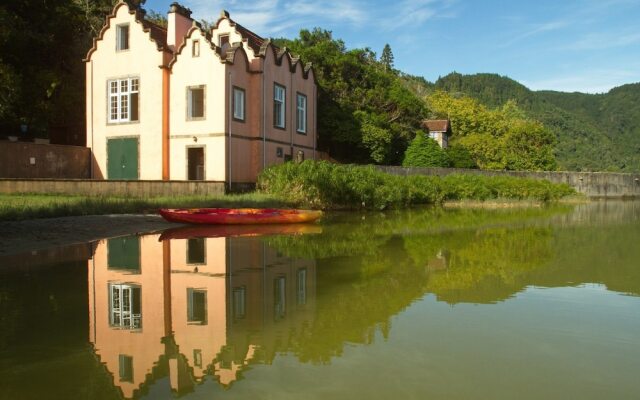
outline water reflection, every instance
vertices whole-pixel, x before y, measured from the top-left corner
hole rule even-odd
[[[241,376],[241,372],[252,360],[269,361],[280,343],[286,343],[312,322],[315,309],[316,261],[285,257],[258,238],[204,237],[159,240],[159,235],[108,239],[97,243],[93,259],[89,263],[90,339],[100,360],[114,378],[114,383],[128,399],[144,392],[150,383],[162,377],[169,377],[171,389],[178,393],[189,392],[209,374],[224,386],[230,385]]]
[[[617,202],[520,210],[453,210],[431,209],[382,214],[332,214],[308,234],[255,236],[275,232],[176,230],[149,236],[117,238],[75,248],[0,259],[0,398],[168,398],[180,393],[189,398],[229,397],[234,398],[389,398],[403,392],[408,398],[542,398],[546,397],[627,398],[640,390],[636,376],[640,358],[640,203]]]

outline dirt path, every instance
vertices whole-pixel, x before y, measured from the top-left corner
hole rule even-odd
[[[124,235],[159,231],[181,225],[167,222],[158,215],[104,215],[96,216],[67,217],[6,222],[0,222],[0,256],[12,255],[37,250],[88,242],[105,238]]]

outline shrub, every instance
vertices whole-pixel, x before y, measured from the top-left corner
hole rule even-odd
[[[529,199],[543,201],[556,200],[576,192],[566,184],[553,184],[547,181],[504,176],[492,176],[455,174],[444,177],[415,175],[406,177],[387,174],[369,166],[342,165],[308,160],[301,163],[287,163],[265,169],[258,178],[258,188],[268,194],[284,198],[299,205],[311,208],[334,209],[356,208],[381,209],[388,207],[401,207],[419,204],[435,204],[447,200],[484,200],[500,198],[511,199]]]
[[[445,152],[435,140],[426,136],[423,131],[418,131],[415,138],[406,150],[402,166],[427,167],[449,167],[449,160],[447,155]]]

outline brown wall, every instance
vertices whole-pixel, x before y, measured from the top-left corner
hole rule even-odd
[[[498,171],[444,168],[428,168],[385,166],[379,166],[379,170],[396,175],[428,175],[445,176],[451,174],[473,174],[489,176],[510,176],[549,180],[554,183],[566,183],[581,193],[589,197],[598,198],[640,198],[640,174],[607,173],[601,172],[538,172],[516,171]]]
[[[84,147],[74,146],[55,145],[18,142],[0,141],[0,178],[34,178],[79,179],[88,178],[90,170],[90,150]]]
[[[96,196],[120,196],[141,197],[164,196],[195,195],[220,195],[225,193],[225,182],[199,181],[155,181],[81,180],[12,179],[0,179],[0,193],[8,194],[25,193],[58,194],[66,194]]]

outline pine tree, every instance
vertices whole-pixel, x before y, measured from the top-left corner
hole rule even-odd
[[[390,46],[387,42],[384,47],[380,58],[380,62],[384,65],[385,70],[389,70],[393,69],[394,65],[394,57]]]

